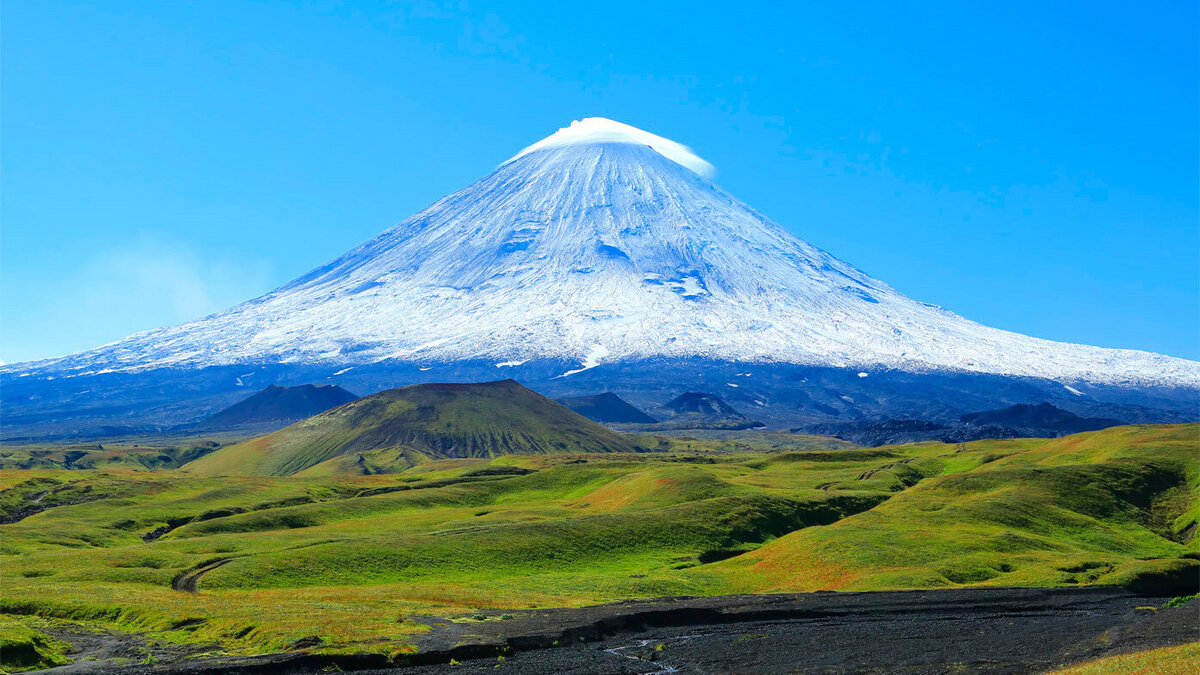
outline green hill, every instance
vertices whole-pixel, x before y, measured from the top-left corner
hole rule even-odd
[[[1168,590],[1199,574],[1200,541],[1195,536],[1200,509],[1200,426],[1177,426],[1122,426],[1040,442],[1027,439],[960,444],[922,443],[879,450],[929,453],[929,459],[893,464],[888,470],[924,468],[928,476],[875,508],[825,527],[797,530],[727,564],[731,573],[745,573],[755,578],[761,590],[862,590],[941,587],[960,584],[1043,585],[1116,584],[1152,592],[1157,584]],[[859,480],[828,484],[830,494],[856,491]]]
[[[636,451],[634,445],[624,437],[528,389],[512,380],[473,384],[421,384],[385,391],[339,406],[268,435],[222,449],[187,465],[185,471],[210,475],[292,475],[312,468],[309,474],[373,473],[401,469],[427,458],[480,458],[511,454],[533,455]]]

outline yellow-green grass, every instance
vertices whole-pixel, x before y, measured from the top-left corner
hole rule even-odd
[[[797,531],[723,565],[732,573],[756,576],[772,591],[859,590],[948,586],[962,584],[1027,585],[1068,585],[1088,583],[1136,583],[1138,578],[1164,574],[1181,578],[1197,572],[1196,561],[1178,558],[1197,549],[1197,540],[1186,533],[1194,530],[1200,445],[1196,425],[1123,427],[1048,441],[980,442],[959,446],[952,455],[925,460],[942,463],[944,473],[915,485],[875,508],[826,527]],[[938,452],[934,444],[919,444],[928,452]]]
[[[1187,644],[1107,657],[1056,671],[1050,675],[1182,675],[1196,672],[1200,667],[1200,641]]]
[[[630,441],[639,446],[657,451],[684,452],[761,452],[804,451],[842,449],[858,449],[857,445],[851,442],[827,436],[793,433],[756,431],[752,430],[728,431],[705,429],[678,430],[674,435],[664,435],[671,432],[664,432],[659,434],[633,433],[626,434]]]
[[[1190,536],[1197,501],[1198,425],[1120,428],[1055,440],[984,441],[958,445],[926,443],[885,448],[754,452],[714,445],[682,452],[614,453],[427,460],[397,473],[381,475],[207,476],[177,472],[13,471],[0,474],[0,506],[12,512],[40,492],[60,504],[0,529],[0,611],[86,621],[150,632],[163,639],[220,644],[232,651],[256,652],[284,649],[300,637],[321,636],[323,650],[403,652],[433,617],[468,616],[478,607],[513,608],[579,605],[628,598],[790,590],[914,588],[965,585],[1025,585],[1132,584],[1188,572],[1196,561],[1179,559],[1197,546]],[[227,561],[201,576],[198,594],[171,590],[172,579],[217,561]]]

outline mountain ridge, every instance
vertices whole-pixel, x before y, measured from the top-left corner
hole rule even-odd
[[[1017,404],[1002,409],[973,412],[961,415],[957,421],[944,423],[913,419],[889,419],[873,421],[809,425],[792,431],[834,436],[869,447],[928,441],[959,443],[986,439],[1051,438],[1127,425],[1124,420],[1096,417],[1082,417],[1047,402],[1036,404]]]

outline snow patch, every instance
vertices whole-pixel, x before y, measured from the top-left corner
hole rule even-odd
[[[702,282],[697,276],[689,274],[690,275],[684,275],[675,280],[671,280],[666,283],[673,291],[686,299],[695,299],[708,294],[708,290],[704,287]]]
[[[1077,396],[1084,396],[1085,394],[1081,391],[1068,385],[1063,385],[1066,390],[1073,394]]]
[[[332,374],[332,376],[338,376],[343,374],[353,369],[353,367],[348,367],[337,371]]]
[[[726,383],[726,386],[736,388],[740,387],[739,386],[738,384],[730,383]]]
[[[510,360],[501,362],[495,364],[495,367],[499,368],[506,367],[513,367],[522,365],[528,361],[526,360]]]
[[[870,375],[866,372],[858,372],[857,375],[860,378],[866,378]]]
[[[605,347],[601,345],[595,345],[584,359],[581,368],[570,370],[557,377],[556,379],[569,376],[595,367],[600,365],[600,360],[609,355],[610,351]]]

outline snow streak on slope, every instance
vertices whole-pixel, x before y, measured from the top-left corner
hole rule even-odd
[[[535,144],[475,184],[440,201],[347,254],[262,297],[190,324],[143,333],[101,348],[61,359],[7,368],[8,372],[130,370],[240,363],[288,362],[350,365],[388,359],[429,363],[481,358],[510,363],[545,358],[580,362],[584,367],[642,357],[687,357],[854,367],[895,367],[913,371],[957,370],[1108,383],[1194,385],[1200,381],[1200,363],[1143,352],[1056,343],[985,327],[933,306],[908,299],[885,284],[798,239],[707,181],[665,140],[616,123],[596,124]]]

